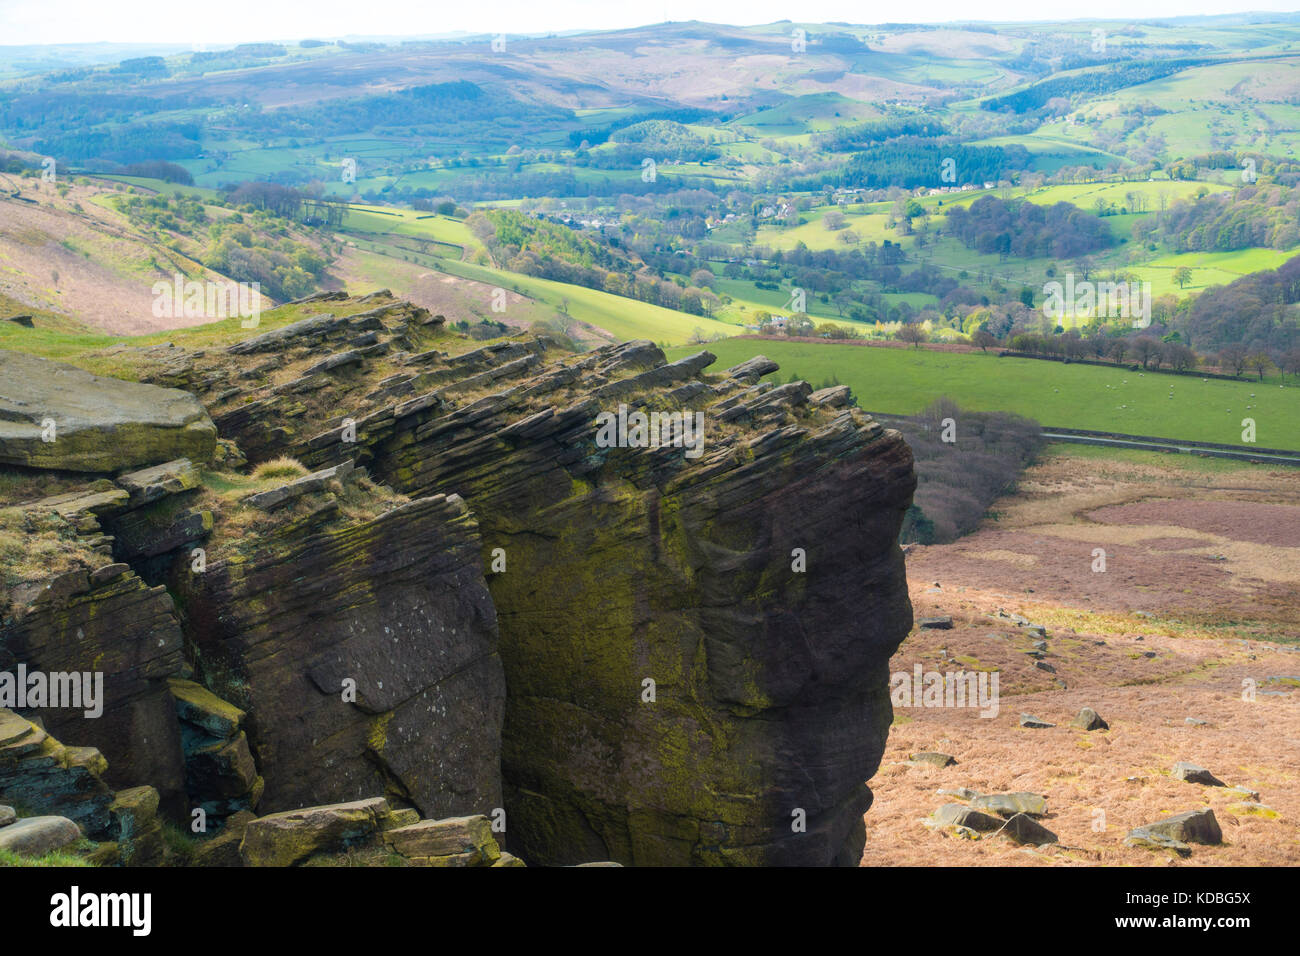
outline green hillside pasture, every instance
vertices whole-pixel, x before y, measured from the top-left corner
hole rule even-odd
[[[217,198],[219,194],[215,190],[194,186],[172,183],[159,179],[140,177],[109,175],[94,175],[90,179],[120,183],[159,193],[178,195],[205,200],[211,200]]]
[[[1251,248],[1229,252],[1193,252],[1166,256],[1129,268],[1142,281],[1151,281],[1153,297],[1171,293],[1181,296],[1200,291],[1213,285],[1225,285],[1245,275],[1264,270],[1275,269],[1300,253],[1300,245],[1290,250],[1276,250],[1260,248]],[[1191,281],[1181,289],[1173,280],[1174,271],[1184,265],[1192,271]]]
[[[720,317],[738,324],[749,324],[754,322],[754,312],[767,311],[776,314],[789,314],[792,291],[784,287],[778,290],[758,289],[751,281],[736,279],[717,278],[713,284],[714,291],[721,295],[731,296],[733,303],[722,307]],[[841,318],[833,304],[823,303],[814,296],[807,296],[806,313],[815,318],[852,325],[848,319]]]
[[[769,109],[762,110],[739,117],[729,122],[728,127],[749,129],[763,136],[829,131],[837,126],[864,122],[881,117],[883,113],[871,104],[848,98],[834,91],[797,96]]]
[[[1065,166],[1088,165],[1103,169],[1118,158],[1113,154],[1079,143],[1063,141],[1034,133],[1030,134],[986,138],[968,144],[974,146],[1004,146],[1021,145],[1032,155],[1032,168],[1037,171],[1050,174]]]
[[[374,206],[352,205],[344,215],[343,231],[370,234],[389,234],[431,240],[464,249],[479,249],[479,242],[461,220],[408,209]]]
[[[861,245],[874,240],[879,246],[886,239],[910,248],[913,240],[902,236],[899,230],[886,228],[888,210],[863,214],[851,210],[859,209],[858,205],[846,206],[820,206],[799,215],[809,220],[794,228],[768,224],[759,226],[755,241],[759,245],[782,251],[793,250],[800,241],[808,248],[814,250],[836,249],[844,252],[854,247],[840,240],[840,231],[829,230],[822,221],[826,213],[836,208],[845,213],[848,228],[859,236]]]
[[[983,354],[746,339],[733,339],[709,344],[708,349],[719,357],[714,370],[725,369],[762,353],[782,366],[773,378],[784,382],[792,375],[818,386],[836,381],[851,386],[860,407],[885,413],[914,414],[942,395],[947,395],[969,410],[1004,410],[1035,418],[1044,425],[1237,444],[1242,443],[1243,418],[1254,418],[1259,446],[1300,449],[1300,388],[1290,383],[1230,381],[1026,359],[1003,358]],[[689,348],[669,351],[672,359],[691,353]]]
[[[448,273],[514,291],[540,301],[557,310],[566,300],[568,313],[575,319],[605,331],[618,340],[647,339],[660,344],[673,345],[687,343],[697,331],[709,337],[734,335],[737,327],[707,317],[691,315],[597,290],[509,272],[471,263],[437,260],[435,267]]]

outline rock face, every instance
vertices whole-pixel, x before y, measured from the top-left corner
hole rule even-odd
[[[47,729],[58,737],[98,748],[110,760],[106,780],[114,787],[135,786],[147,781],[159,789],[168,808],[179,810],[184,795],[180,733],[165,679],[183,669],[183,642],[171,597],[162,586],[150,587],[123,565],[111,578],[95,580],[95,573],[78,572],[76,586],[29,606],[18,606],[9,618],[0,616],[0,670],[8,670],[22,662],[29,670],[102,675],[102,715],[87,719],[84,708],[43,708],[40,713]],[[112,556],[102,555],[97,559],[105,566],[112,566]]]
[[[861,819],[890,722],[886,661],[912,625],[897,534],[915,483],[910,453],[898,433],[886,431],[858,410],[813,403],[808,385],[755,383],[755,365],[707,378],[708,353],[670,364],[649,341],[548,358],[545,340],[508,341],[451,357],[439,350],[414,351],[399,360],[399,373],[367,379],[366,361],[320,372],[319,336],[352,333],[352,323],[333,319],[299,325],[308,376],[290,369],[213,411],[223,434],[257,459],[288,453],[316,469],[354,460],[406,495],[459,494],[477,517],[489,567],[509,691],[501,758],[512,849],[540,862],[856,864],[864,838]],[[649,410],[703,411],[706,429],[701,457],[688,459],[682,447],[598,447],[596,417],[622,405]],[[418,336],[419,315],[396,305],[375,310],[394,343],[409,347]],[[315,416],[289,415],[295,394],[323,395]],[[294,338],[276,337],[276,346],[295,362]]]
[[[185,786],[190,808],[200,807],[206,815],[209,829],[221,829],[226,817],[258,808],[265,784],[257,769],[243,726],[245,713],[217,697],[205,688],[191,681],[174,678],[168,682],[180,723],[185,767]]]
[[[22,353],[0,350],[0,463],[30,467],[106,473],[187,456],[196,461],[210,461],[215,446],[216,429],[201,404],[190,393],[93,375],[77,368]]]
[[[258,769],[265,786],[260,808],[273,812],[323,800],[344,801],[379,791],[412,803],[427,816],[445,816],[500,806],[499,743],[505,692],[493,606],[483,580],[476,526],[460,499],[437,496],[412,502],[368,522],[305,534],[294,525],[264,540],[246,560],[218,560],[202,575],[185,575],[176,586],[184,594],[186,631],[203,661],[204,673],[225,698],[250,715],[243,727]],[[216,813],[234,813],[248,804],[225,802]]]
[[[508,569],[489,580],[502,622],[502,653],[510,689],[502,748],[508,805],[524,857],[558,864],[606,858],[628,863],[856,864],[863,841],[861,816],[871,801],[863,782],[876,770],[889,724],[886,661],[912,623],[897,533],[913,487],[910,455],[902,441],[853,409],[834,414],[807,409],[808,386],[767,388],[724,382],[701,393],[695,374],[674,376],[649,342],[608,349],[439,419],[402,418],[376,448],[375,470],[412,494],[454,488],[478,513],[486,548],[503,547]],[[750,428],[718,433],[696,465],[678,449],[597,449],[593,421],[601,410],[600,389],[621,385],[620,398],[646,391],[639,381],[668,379],[687,406]],[[591,389],[598,399],[549,394],[539,409],[526,401],[530,388],[550,390],[571,373],[610,383]],[[808,571],[794,570],[799,551],[806,556]]]

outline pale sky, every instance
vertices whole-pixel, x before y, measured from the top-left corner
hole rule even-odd
[[[481,0],[469,3],[442,3],[425,0],[226,0],[213,4],[182,0],[0,0],[0,45],[112,42],[171,42],[206,46],[259,40],[444,34],[459,31],[479,33],[529,33],[586,29],[612,29],[672,21],[697,20],[747,25],[778,21],[875,23],[889,20],[928,23],[977,19],[989,21],[1052,19],[1108,20],[1241,12],[1296,10],[1297,0],[1109,0],[1081,0],[1051,5],[1038,0],[912,0],[905,4],[873,4],[840,0],[542,0]]]

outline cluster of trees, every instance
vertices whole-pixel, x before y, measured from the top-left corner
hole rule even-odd
[[[1100,95],[1151,81],[1209,61],[1202,58],[1180,58],[1130,61],[1081,73],[1052,77],[1038,82],[1020,91],[986,99],[980,104],[984,110],[1023,113],[1043,108],[1053,99],[1068,99],[1077,94]]]
[[[185,159],[197,157],[201,153],[199,124],[190,122],[160,122],[156,123],[139,123],[101,128],[85,129],[46,136],[37,142],[36,151],[70,161],[99,159],[121,164],[162,159]]]
[[[1230,251],[1253,247],[1288,249],[1300,243],[1300,191],[1274,184],[1265,186],[1246,186],[1235,190],[1209,194],[1195,201],[1178,201],[1156,216],[1136,222],[1132,234],[1140,242],[1163,240],[1178,253],[1190,251]]]
[[[1245,373],[1254,373],[1262,380],[1265,375],[1277,370],[1284,374],[1300,375],[1300,348],[1273,354],[1258,350],[1250,350],[1241,345],[1233,344],[1220,349],[1215,356],[1215,360],[1220,368],[1239,376]]]
[[[233,206],[251,206],[256,209],[269,211],[275,215],[286,218],[297,218],[301,209],[304,196],[296,189],[272,183],[251,181],[226,187],[226,201]]]
[[[1046,206],[1022,200],[1003,200],[987,195],[975,200],[969,207],[953,206],[947,213],[948,232],[968,247],[981,253],[1026,258],[1048,257],[1069,258],[1081,256],[1113,245],[1115,241],[1106,222],[1065,201]]]
[[[185,168],[176,164],[160,160],[155,160],[127,165],[117,171],[122,175],[163,180],[170,183],[194,186],[193,175]]]
[[[830,132],[813,136],[813,144],[819,148],[833,152],[844,152],[906,136],[933,138],[945,135],[949,132],[946,126],[939,120],[918,115],[877,120],[855,125],[840,126]]]
[[[254,108],[234,110],[223,116],[223,121],[262,140],[276,136],[302,137],[310,140],[339,135],[356,135],[359,131],[400,130],[416,134],[445,135],[449,127],[454,129],[457,142],[473,142],[488,146],[508,146],[521,125],[546,127],[563,126],[573,122],[572,111],[535,103],[526,103],[496,88],[485,89],[472,82],[461,80],[413,87],[390,93],[331,100],[324,105],[289,106],[269,111]]]
[[[1147,335],[1128,337],[1112,335],[1102,330],[1096,330],[1085,336],[1073,329],[1061,334],[1018,333],[1010,339],[1010,347],[1016,351],[1068,360],[1110,360],[1117,364],[1128,362],[1152,370],[1167,367],[1179,371],[1191,370],[1198,365],[1199,359],[1194,350],[1177,340],[1166,340]]]
[[[601,243],[565,225],[526,215],[515,210],[492,210],[486,213],[476,211],[465,223],[485,245],[495,261],[511,271],[592,288],[697,315],[709,314],[719,299],[712,291],[680,280],[672,281],[655,276],[643,263],[605,243]]]
[[[582,128],[569,132],[568,137],[570,145],[577,149],[585,143],[588,148],[597,146],[609,140],[620,130],[653,120],[663,120],[678,124],[693,123],[705,118],[723,123],[732,117],[728,114],[717,114],[705,109],[688,107],[674,109],[662,110],[629,116],[603,127],[595,128]]]
[[[288,221],[267,207],[259,208],[251,203],[244,204],[231,216],[213,221],[200,201],[186,197],[158,194],[149,196],[128,195],[115,198],[116,206],[135,224],[179,234],[205,243],[197,257],[205,266],[238,282],[259,283],[262,294],[281,301],[300,297],[316,290],[329,264],[325,256],[313,246],[297,240],[290,234]],[[267,184],[248,184],[253,193],[267,188]],[[236,189],[230,197],[238,197],[241,191]]]
[[[209,226],[209,241],[200,257],[204,265],[239,282],[259,282],[262,293],[281,301],[302,297],[316,290],[329,262],[314,248],[288,237],[284,225],[272,222],[268,213],[256,213],[248,217],[256,229],[249,227],[240,214]]]
[[[839,169],[795,183],[795,189],[817,189],[827,185],[839,188],[881,188],[895,186],[907,189],[1003,180],[1031,165],[1031,158],[1024,146],[970,146],[955,144],[944,145],[934,141],[908,137],[887,144],[871,146],[855,154]],[[945,169],[951,169],[957,178],[950,182],[943,178]],[[945,167],[947,159],[953,162]]]
[[[1247,350],[1276,356],[1300,347],[1300,256],[1296,256],[1274,270],[1266,270],[1242,277],[1225,286],[1207,288],[1190,302],[1177,324],[1199,349],[1212,350],[1238,344]]]

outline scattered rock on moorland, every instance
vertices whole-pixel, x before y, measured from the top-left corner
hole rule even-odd
[[[1057,835],[1043,826],[1026,813],[1019,813],[1007,819],[1000,832],[1018,844],[1040,846],[1059,842]]]
[[[919,752],[911,754],[909,763],[917,765],[929,765],[941,768],[957,764],[955,758],[951,755],[939,752]]]
[[[1172,849],[1184,855],[1191,850],[1188,844],[1218,845],[1222,843],[1222,832],[1212,809],[1206,808],[1186,812],[1135,828],[1127,835],[1125,845],[1150,849]]]
[[[1011,793],[989,794],[980,795],[971,799],[970,806],[975,809],[990,811],[1006,818],[1021,814],[1033,816],[1044,816],[1047,812],[1047,804],[1044,796],[1028,792],[1013,792]]]
[[[1180,761],[1173,766],[1171,773],[1174,778],[1186,782],[1219,787],[1225,786],[1224,782],[1215,777],[1209,770],[1192,763]]]
[[[1019,720],[1019,726],[1034,729],[1043,729],[1055,727],[1055,725],[1034,716],[1025,713],[1021,713]]]
[[[938,616],[934,617],[920,618],[917,623],[918,630],[944,629],[945,630],[953,628],[953,620],[951,616]]]
[[[1072,727],[1087,731],[1104,730],[1109,728],[1108,723],[1098,715],[1096,711],[1091,708],[1086,707],[1081,709],[1079,713],[1071,723]]]
[[[930,818],[931,825],[937,827],[964,827],[979,832],[994,832],[1000,829],[1003,821],[995,817],[958,803],[943,804],[933,812]]]

